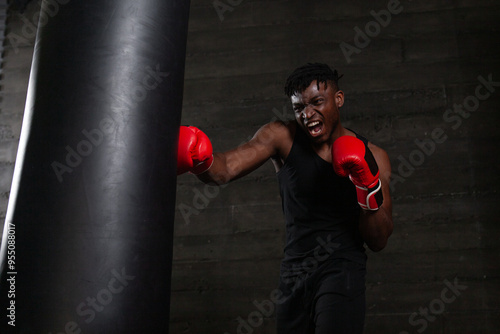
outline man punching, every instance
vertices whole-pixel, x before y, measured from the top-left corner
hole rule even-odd
[[[222,153],[213,153],[209,138],[196,127],[181,127],[178,152],[178,174],[190,172],[206,183],[221,185],[244,176],[271,159],[275,167],[281,194],[286,225],[286,243],[281,267],[280,289],[284,296],[276,307],[278,334],[303,334],[362,333],[365,315],[365,277],[366,263],[365,244],[375,252],[384,249],[393,229],[391,200],[389,190],[390,162],[386,152],[355,132],[341,125],[339,110],[344,102],[344,93],[339,89],[337,72],[324,64],[308,64],[295,70],[286,81],[285,92],[291,100],[296,120],[285,122],[272,122],[261,127],[252,139],[235,149]],[[318,264],[312,269],[307,259],[315,259]]]

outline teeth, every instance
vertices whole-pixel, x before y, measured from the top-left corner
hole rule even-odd
[[[314,121],[310,123],[306,126],[308,126],[310,128],[315,126],[319,124],[319,121]]]
[[[313,128],[321,123],[318,121],[312,121],[307,124],[308,130],[309,128],[311,132],[314,136],[315,135],[321,132],[321,129],[314,130]]]

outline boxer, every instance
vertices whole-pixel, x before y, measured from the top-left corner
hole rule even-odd
[[[195,174],[202,182],[221,185],[248,174],[270,159],[274,164],[282,198],[286,229],[286,239],[280,277],[280,287],[283,297],[277,305],[277,334],[302,334],[363,333],[365,313],[365,288],[366,256],[365,245],[374,252],[384,249],[393,229],[391,199],[389,189],[391,167],[387,153],[356,132],[341,125],[340,110],[344,103],[344,93],[339,88],[339,75],[326,64],[313,63],[302,66],[293,71],[285,82],[285,93],[290,99],[296,119],[288,122],[276,121],[263,125],[249,141],[232,150],[214,153],[209,138],[197,127],[181,127],[178,151],[178,174],[189,172]],[[310,265],[311,259],[316,261],[313,270]]]

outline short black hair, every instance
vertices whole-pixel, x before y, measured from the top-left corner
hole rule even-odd
[[[319,84],[324,83],[326,88],[329,81],[333,82],[338,90],[339,88],[338,81],[343,75],[339,76],[337,70],[332,70],[327,64],[319,63],[309,63],[294,70],[287,79],[284,87],[285,93],[289,98],[297,92],[302,92],[315,80],[317,81],[319,90]]]

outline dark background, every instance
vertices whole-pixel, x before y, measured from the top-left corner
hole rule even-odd
[[[182,123],[197,126],[209,135],[217,152],[233,148],[249,138],[263,124],[273,120],[293,118],[291,107],[283,92],[284,80],[294,68],[308,62],[326,62],[343,74],[340,84],[347,100],[341,111],[344,125],[361,133],[388,152],[393,170],[394,232],[385,251],[368,254],[366,333],[496,333],[500,325],[500,221],[497,217],[499,194],[498,122],[500,118],[500,84],[492,87],[495,91],[464,117],[454,112],[454,106],[473,101],[480,76],[500,83],[500,2],[483,0],[400,1],[401,12],[393,15],[348,61],[339,45],[355,45],[355,26],[364,31],[375,19],[370,13],[388,9],[388,1],[321,1],[193,0],[191,6]],[[284,227],[277,181],[270,162],[254,173],[220,189],[205,186],[188,174],[178,178],[172,289],[171,333],[274,333],[274,312],[258,310],[276,288],[284,236]],[[0,211],[5,216],[25,100],[34,41],[29,29],[40,6],[32,1],[27,7],[19,6],[9,12],[3,54],[0,123]],[[459,287],[454,295],[449,285]],[[257,316],[265,312],[263,321]]]

